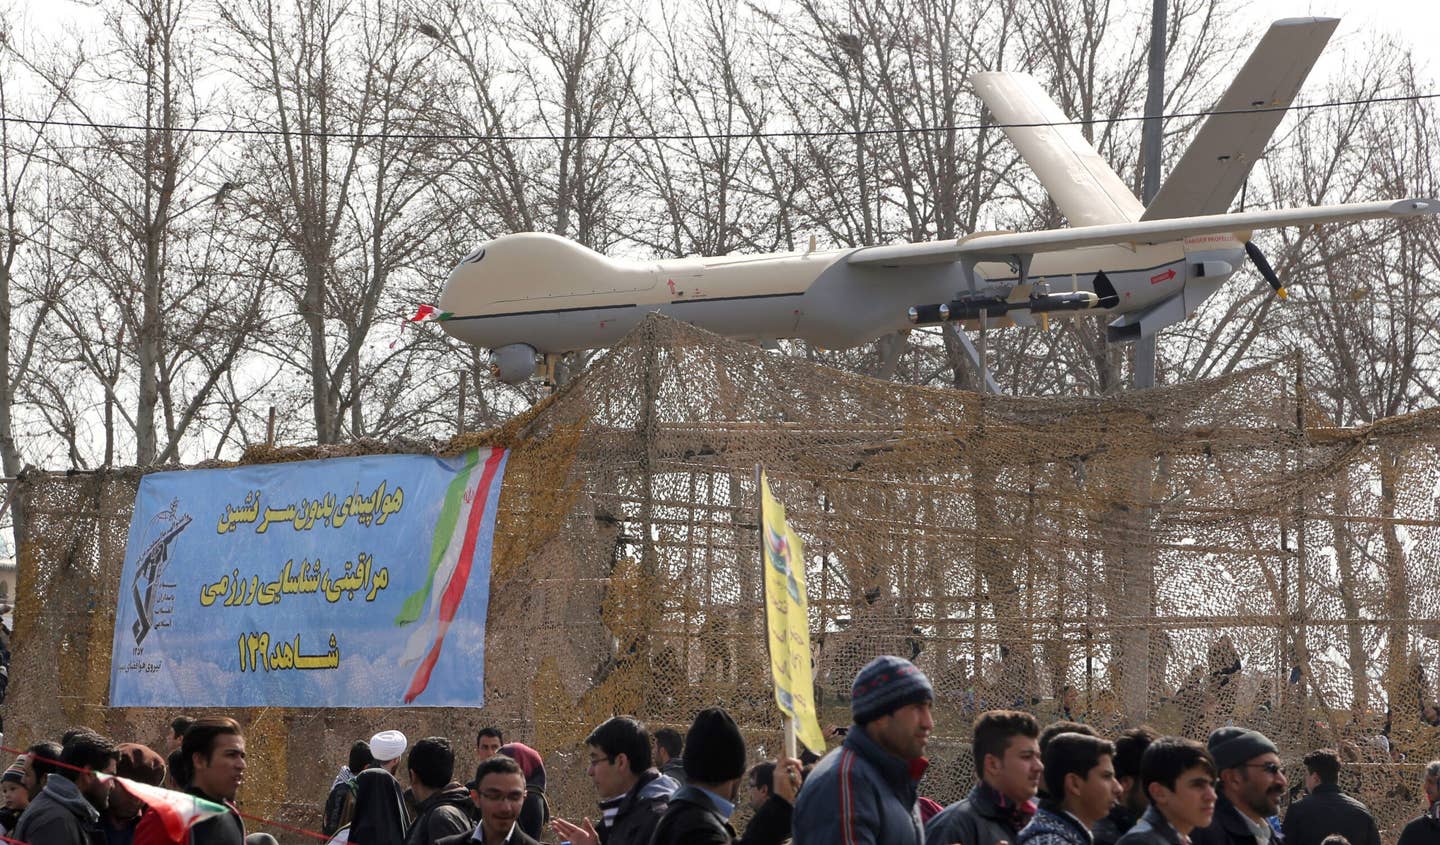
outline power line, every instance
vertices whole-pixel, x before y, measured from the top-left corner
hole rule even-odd
[[[36,128],[69,128],[140,132],[165,131],[186,134],[217,134],[259,137],[299,137],[325,139],[523,142],[528,141],[651,141],[781,139],[871,136],[893,136],[979,130],[983,128],[1036,128],[1138,122],[1146,119],[1145,115],[1127,115],[1116,117],[1050,122],[986,123],[900,128],[766,131],[662,134],[608,133],[585,135],[529,134],[342,132],[338,131],[286,131],[275,129],[202,127],[166,128],[144,124],[112,123],[27,118],[13,115],[0,115],[0,122],[25,125]],[[1166,120],[1232,115],[1247,115],[1289,111],[1303,111],[1350,106],[1440,100],[1440,92],[1389,97],[1378,97],[1256,108],[1178,112],[1161,116]]]

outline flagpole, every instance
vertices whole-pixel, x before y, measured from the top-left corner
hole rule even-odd
[[[762,485],[763,465],[757,462],[755,470],[755,480],[757,500],[757,520],[760,551],[761,581],[763,589],[765,583],[766,545],[765,540],[764,497]],[[794,719],[782,711],[783,747],[786,758],[795,758],[797,754],[797,740]],[[766,642],[768,647],[770,639],[767,632]]]

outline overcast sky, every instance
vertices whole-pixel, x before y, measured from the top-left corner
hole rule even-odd
[[[1344,21],[1335,39],[1360,39],[1367,42],[1369,34],[1377,31],[1397,35],[1405,42],[1411,44],[1429,72],[1425,75],[1431,79],[1440,78],[1437,68],[1440,64],[1430,57],[1440,43],[1440,4],[1432,0],[1252,0],[1248,2],[1236,2],[1237,32],[1256,31],[1266,22],[1277,18],[1316,15],[1341,17]],[[0,0],[0,6],[17,5],[30,25],[49,34],[57,34],[65,29],[94,27],[100,19],[102,10],[110,0],[8,0]],[[1322,65],[1317,76],[1327,72]],[[676,0],[657,0],[662,3]]]

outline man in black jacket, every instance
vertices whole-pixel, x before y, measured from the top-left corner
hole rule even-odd
[[[240,726],[235,720],[227,717],[210,717],[197,720],[187,731],[182,743],[182,751],[188,766],[187,791],[212,802],[227,806],[232,811],[199,822],[191,828],[191,845],[244,845],[246,829],[235,804],[247,768],[245,742]],[[141,826],[146,824],[151,813],[142,816]]]
[[[745,772],[745,743],[735,723],[723,709],[711,708],[698,713],[687,735],[686,745],[690,753],[683,760],[688,783],[674,793],[650,840],[650,845],[733,845],[735,833],[728,820],[734,809],[740,781]]]
[[[794,769],[777,768],[777,761],[767,761],[752,767],[746,778],[749,794],[748,802],[754,813],[739,842],[749,845],[759,845],[764,842],[781,841],[790,835],[793,813],[793,802],[799,783]],[[772,839],[772,831],[780,831],[779,839]]]
[[[964,799],[948,806],[926,824],[924,841],[941,845],[997,845],[1002,842],[1013,842],[1037,810],[1034,800],[1044,768],[1038,740],[1040,729],[1032,715],[1018,711],[986,711],[974,723],[972,748],[979,782]]]
[[[1263,734],[1237,727],[1222,727],[1210,733],[1207,745],[1219,774],[1220,792],[1211,825],[1195,829],[1191,836],[1192,845],[1270,845],[1275,838],[1267,819],[1275,814],[1288,784],[1276,747]]]
[[[1285,816],[1282,831],[1286,845],[1319,845],[1331,834],[1343,835],[1352,845],[1380,845],[1378,828],[1372,815],[1362,803],[1342,792],[1337,784],[1341,763],[1335,749],[1318,749],[1303,758],[1307,772],[1305,785],[1310,795],[1292,805]]]
[[[464,832],[441,838],[435,845],[538,845],[537,841],[520,828],[518,820],[526,798],[526,779],[520,765],[508,756],[494,755],[481,762],[476,772],[475,791],[482,819],[472,832]]]
[[[649,734],[642,723],[630,716],[615,716],[598,726],[586,739],[589,750],[588,774],[600,798],[601,822],[598,829],[586,817],[580,826],[561,818],[552,819],[552,830],[575,845],[647,845],[658,821],[679,784],[651,766],[652,756]]]
[[[43,787],[21,817],[13,836],[15,840],[42,845],[104,845],[105,837],[99,825],[100,814],[106,809],[114,780],[97,777],[96,772],[114,775],[119,753],[111,741],[89,731],[82,731],[72,736],[63,749],[59,762],[64,765],[52,772]]]
[[[428,737],[417,742],[409,752],[407,764],[411,788],[418,805],[418,812],[406,838],[406,845],[434,845],[441,838],[471,830],[472,822],[469,813],[471,803],[468,789],[453,780],[454,756],[447,739],[440,737]]]
[[[791,813],[764,810],[772,804],[788,806],[794,798],[793,786],[799,770],[798,760],[780,760],[772,782],[779,782],[782,790],[770,797],[747,829],[745,837],[738,840],[728,820],[734,810],[741,780],[745,773],[746,747],[738,728],[724,709],[710,708],[697,715],[686,738],[685,747],[688,751],[684,764],[688,783],[674,794],[650,841],[650,845],[778,845],[790,836]]]
[[[1429,803],[1426,812],[1406,825],[1401,834],[1397,845],[1440,845],[1440,759],[1428,763],[1425,771],[1424,788],[1426,798]]]

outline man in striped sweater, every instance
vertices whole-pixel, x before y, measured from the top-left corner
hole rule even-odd
[[[917,785],[928,763],[923,754],[934,725],[931,714],[934,691],[926,675],[906,659],[882,655],[861,669],[852,686],[852,713],[854,721],[842,744],[822,758],[798,795],[793,816],[793,845],[872,845],[924,845],[924,831],[917,804]]]

